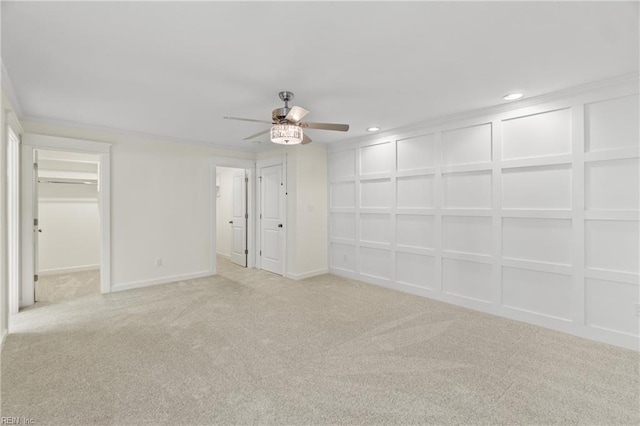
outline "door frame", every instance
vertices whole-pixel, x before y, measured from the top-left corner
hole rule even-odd
[[[256,173],[255,184],[257,189],[256,194],[256,203],[258,206],[256,213],[260,211],[262,199],[260,177],[262,168],[280,165],[282,168],[282,177],[283,185],[281,185],[280,200],[280,204],[282,207],[282,215],[281,219],[283,224],[283,229],[281,239],[282,276],[287,277],[287,247],[288,231],[287,210],[288,203],[287,202],[287,162],[284,156],[272,157],[256,161]],[[256,226],[256,268],[261,269],[261,258],[258,254],[257,250],[261,247],[261,225],[257,217]]]
[[[100,239],[101,244],[100,265],[100,290],[102,294],[111,292],[111,241],[110,168],[110,150],[111,144],[77,139],[25,133],[23,139],[21,157],[21,178],[22,182],[21,207],[21,231],[22,261],[21,294],[20,307],[26,307],[34,304],[34,254],[33,233],[34,213],[33,187],[34,183],[33,168],[34,152],[39,149],[96,154],[99,158],[99,181]]]
[[[212,258],[211,263],[211,274],[217,274],[217,218],[216,209],[217,205],[216,188],[216,171],[217,167],[233,168],[246,170],[248,179],[247,186],[247,212],[249,216],[247,223],[247,248],[248,252],[247,261],[247,268],[252,268],[256,267],[256,227],[257,223],[256,214],[256,190],[255,186],[256,166],[256,161],[231,157],[213,156],[211,166],[211,219],[210,240],[211,254]]]

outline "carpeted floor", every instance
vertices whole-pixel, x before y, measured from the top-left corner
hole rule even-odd
[[[328,275],[295,282],[261,271],[243,270],[220,258],[219,276],[105,295],[96,295],[28,309],[15,317],[1,357],[2,415],[32,418],[38,425],[145,424],[488,424],[639,424],[639,353],[633,352],[399,292]]]
[[[91,270],[69,273],[49,275],[40,275],[39,279],[36,283],[36,300],[42,305],[50,303],[54,303],[75,298],[91,295],[96,295],[100,293],[100,269]]]

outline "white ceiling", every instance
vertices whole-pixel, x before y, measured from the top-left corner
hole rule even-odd
[[[276,94],[283,89],[297,94],[293,103],[311,110],[306,120],[351,124],[349,133],[310,130],[308,134],[317,142],[333,142],[363,135],[374,124],[385,130],[437,117],[503,103],[500,96],[517,89],[531,97],[578,85],[638,72],[638,2],[542,2],[520,3],[498,2],[346,2],[256,2],[192,2],[64,2],[2,2],[2,58],[25,118],[60,121],[111,128],[172,139],[257,150],[273,148],[265,136],[258,145],[241,139],[269,126],[221,119],[227,115],[270,120],[271,110],[282,105]]]

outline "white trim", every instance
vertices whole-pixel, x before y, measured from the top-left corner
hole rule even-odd
[[[8,334],[8,330],[4,329],[2,331],[1,329],[0,346],[0,352],[1,352],[5,342]]]
[[[217,252],[216,255],[227,259],[230,260],[231,258],[231,256],[229,254]]]
[[[256,161],[231,157],[213,156],[211,166],[211,182],[212,186],[211,197],[211,217],[210,244],[212,256],[211,274],[217,274],[217,263],[216,259],[217,251],[217,216],[216,207],[217,203],[216,188],[216,167],[221,167],[238,168],[247,170],[248,183],[247,188],[248,193],[247,198],[248,202],[247,207],[247,212],[249,216],[247,231],[248,242],[247,243],[247,249],[249,253],[247,259],[247,268],[252,268],[256,267],[258,254],[256,231],[258,224],[258,210],[256,206],[257,194],[255,183],[256,179]]]
[[[94,264],[92,265],[86,265],[71,267],[43,270],[39,271],[39,276],[46,276],[51,275],[66,274],[80,272],[95,270],[100,270],[100,264]]]
[[[317,270],[309,271],[304,273],[296,274],[291,273],[287,273],[286,278],[288,278],[294,280],[301,280],[312,277],[326,274],[330,273],[328,268],[322,268]]]
[[[32,234],[33,230],[33,172],[34,150],[43,149],[99,154],[99,180],[100,190],[98,195],[100,212],[101,251],[100,258],[100,288],[102,294],[112,292],[111,273],[111,211],[110,144],[92,141],[26,133],[23,137],[21,173],[22,183],[22,229],[21,233],[22,251],[22,284],[21,307],[29,306],[34,303],[34,267],[33,263],[34,253]]]
[[[124,291],[127,290],[152,286],[156,285],[172,283],[206,277],[212,276],[211,271],[201,271],[195,273],[171,276],[138,281],[113,285],[111,288],[112,292]]]

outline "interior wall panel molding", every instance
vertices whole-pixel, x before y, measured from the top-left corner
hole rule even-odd
[[[624,79],[618,83],[547,96],[548,102],[526,102],[507,107],[434,120],[413,127],[359,139],[329,148],[330,226],[330,272],[363,281],[637,350],[640,343],[638,310],[640,305],[639,139],[638,86]]]

